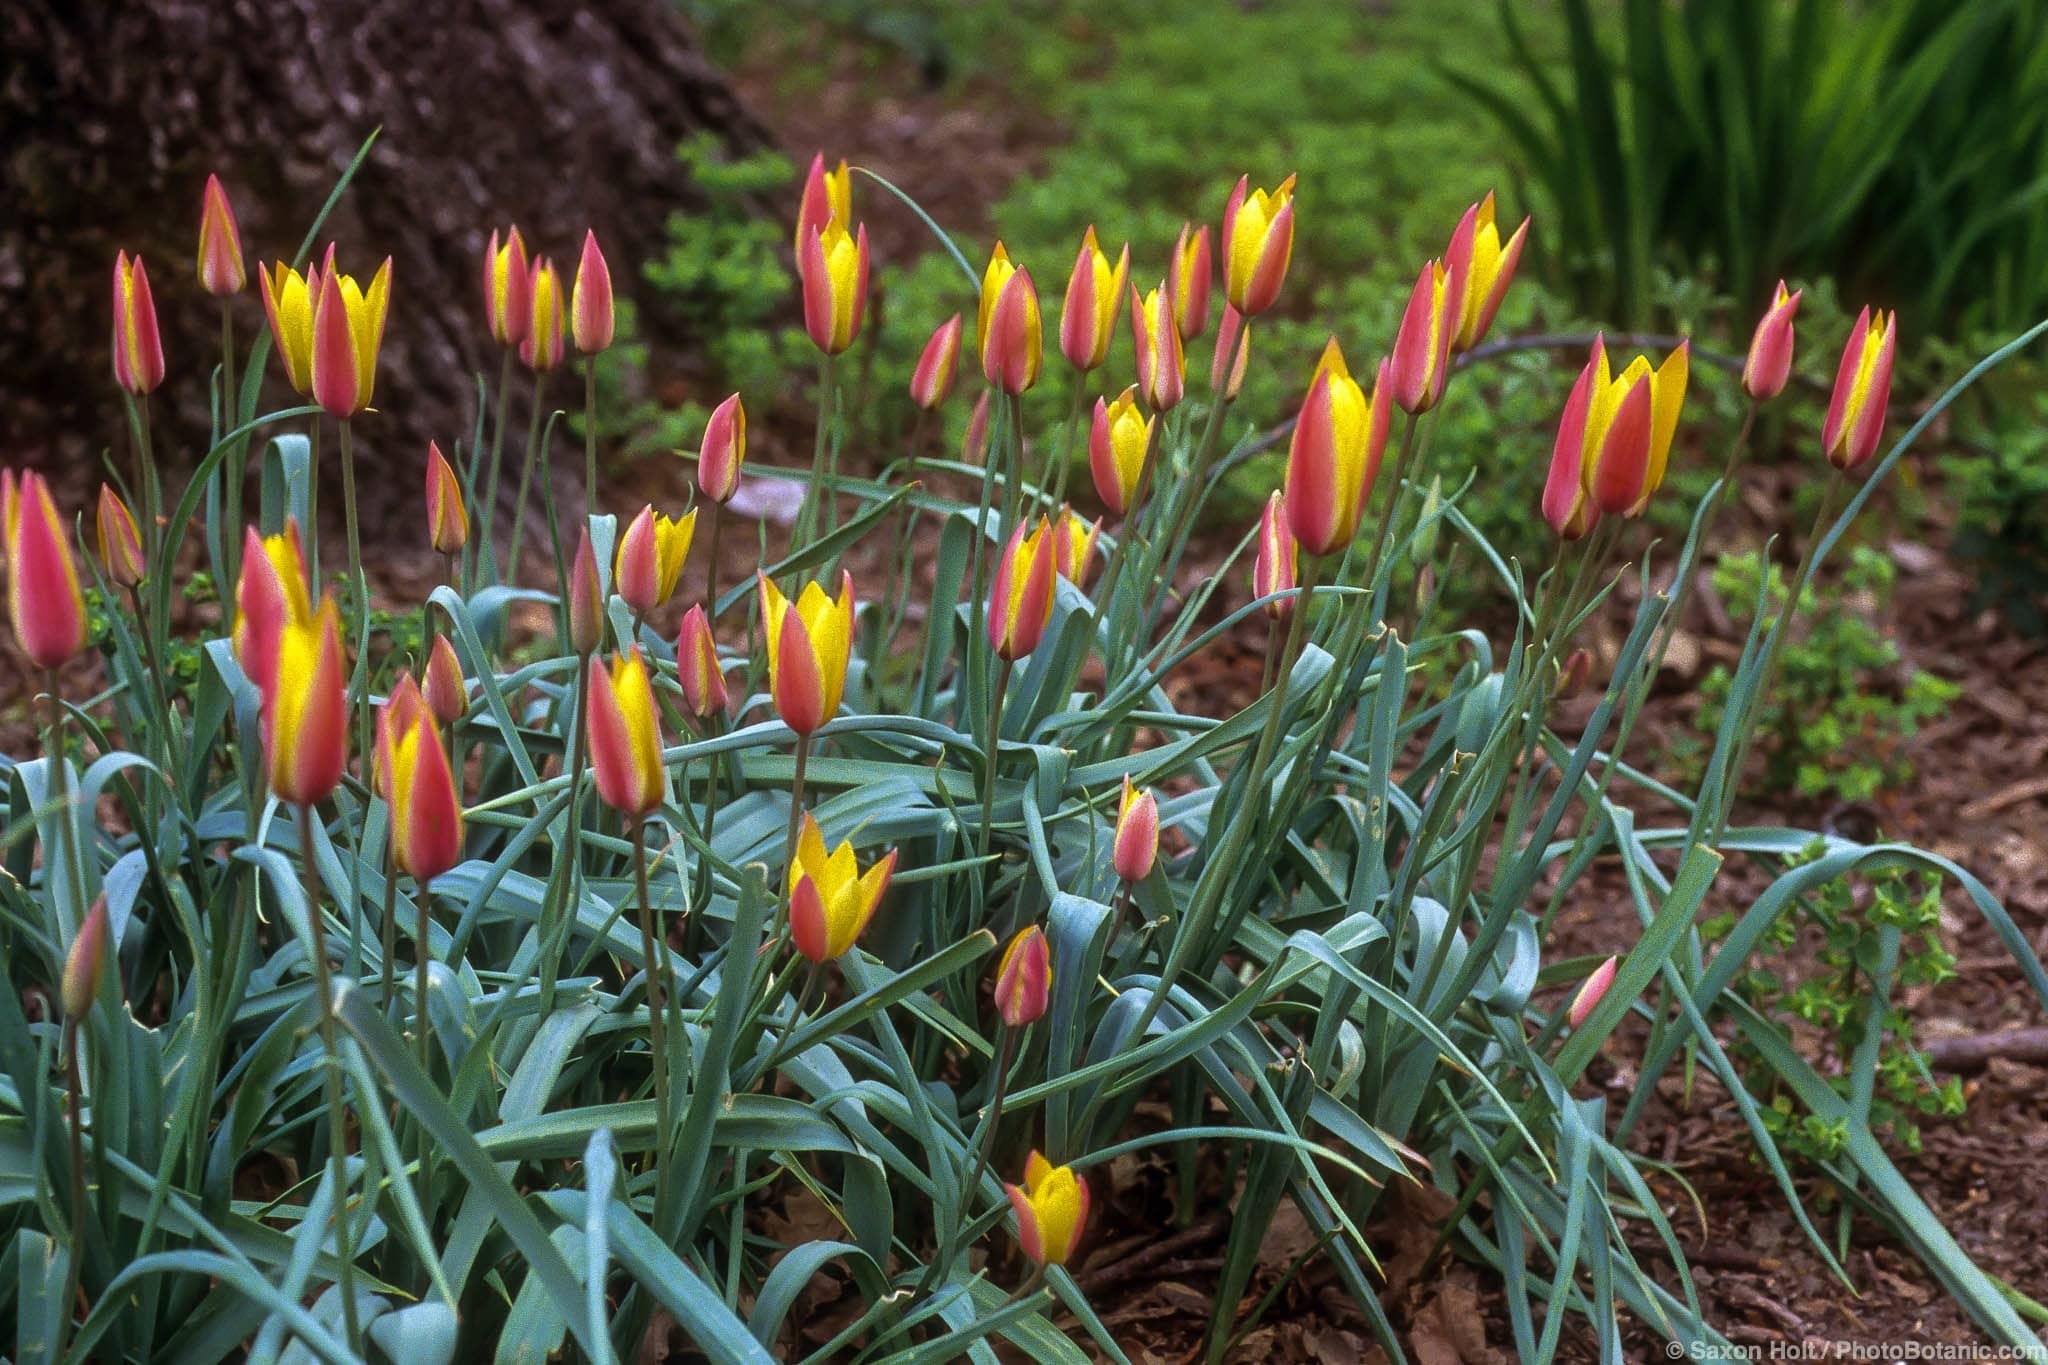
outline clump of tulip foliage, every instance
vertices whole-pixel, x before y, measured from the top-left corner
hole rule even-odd
[[[1297,209],[1293,179],[1231,192],[1216,231],[1191,225],[1161,258],[1085,238],[1059,300],[999,244],[918,359],[915,406],[976,405],[961,458],[923,447],[863,478],[885,452],[842,450],[843,366],[861,338],[872,265],[848,167],[817,161],[796,208],[797,307],[822,359],[812,468],[749,468],[743,398],[727,399],[662,505],[613,506],[586,444],[583,506],[556,505],[548,385],[612,343],[613,276],[593,235],[566,276],[514,228],[490,233],[477,335],[502,358],[474,439],[418,451],[420,538],[445,564],[416,653],[373,637],[354,495],[358,444],[378,440],[378,349],[406,311],[389,263],[352,277],[333,246],[255,269],[266,325],[238,346],[249,270],[227,195],[207,184],[196,275],[154,295],[142,260],[115,263],[112,361],[128,437],[86,527],[36,473],[5,476],[5,546],[15,640],[43,677],[44,750],[10,761],[0,1020],[0,1172],[17,1338],[39,1360],[276,1358],[287,1347],[324,1360],[635,1359],[658,1321],[713,1360],[991,1360],[993,1339],[1040,1360],[1124,1358],[1086,1288],[1090,1248],[1118,1236],[1115,1157],[1143,1150],[1169,1162],[1184,1219],[1232,1204],[1206,1354],[1220,1361],[1265,1307],[1246,1291],[1275,1209],[1291,1200],[1394,1359],[1369,1229],[1404,1182],[1448,1196],[1444,1242],[1497,1277],[1521,1357],[1550,1360],[1571,1317],[1621,1359],[1623,1332],[1722,1346],[1685,1273],[1683,1185],[1627,1146],[1643,1100],[1680,1052],[1725,1088],[1787,1199],[1800,1197],[1720,1039],[1733,1029],[1844,1142],[1830,1171],[2001,1341],[2027,1328],[1892,1166],[1860,1111],[1727,986],[1788,903],[1858,869],[1923,866],[1964,885],[2046,996],[2048,977],[1969,873],[1919,850],[1730,824],[1754,715],[1793,621],[1756,621],[1701,789],[1677,793],[1625,764],[1631,728],[1743,452],[1739,439],[1681,546],[1651,545],[1640,517],[1681,458],[1689,386],[1739,381],[1755,414],[1795,373],[1796,292],[1770,300],[1739,378],[1696,371],[1690,349],[1626,358],[1595,339],[1560,419],[1539,513],[1558,533],[1550,563],[1511,565],[1480,543],[1428,448],[1435,412],[1460,401],[1531,229],[1503,233],[1487,195],[1420,269],[1396,337],[1333,336],[1286,415],[1233,408],[1264,315],[1283,302]],[[1865,312],[1841,360],[1815,471],[1828,487],[1790,602],[1914,433],[1878,461],[1897,337],[1889,313]],[[1216,472],[1290,417],[1284,482],[1213,575],[1179,572]],[[789,552],[721,583],[720,536],[748,477],[802,481]],[[1259,697],[1231,716],[1178,710],[1174,674],[1237,629],[1268,640]],[[150,401],[166,377],[213,385],[217,430],[174,501],[152,445]],[[230,600],[187,692],[167,684],[175,571],[191,540]],[[1506,630],[1441,620],[1426,585],[1453,540],[1496,586]],[[1730,853],[1776,871],[1710,955],[1692,926]],[[1633,1097],[1596,1096],[1578,1083],[1601,1044],[1631,1016],[1648,1027]],[[1646,584],[1619,656],[1593,665],[1577,637],[1623,573]],[[1617,937],[1604,961],[1549,957],[1550,919],[1598,896]],[[218,301],[223,353],[165,357],[154,310],[199,307]],[[799,1199],[832,1229],[791,1245],[756,1215]],[[322,544],[317,497],[338,462],[347,543]],[[509,661],[508,607],[536,603],[552,624]],[[1578,738],[1548,721],[1569,690],[1599,694]],[[844,1284],[829,1321],[796,1320],[820,1276]],[[515,386],[535,399],[524,442],[505,432]],[[1035,449],[1047,389],[1069,416]],[[263,409],[265,376],[304,401]],[[508,472],[520,516],[494,526]]]

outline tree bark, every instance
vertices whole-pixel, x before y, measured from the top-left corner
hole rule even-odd
[[[496,375],[498,358],[481,321],[481,257],[490,229],[511,221],[571,279],[585,227],[595,227],[622,298],[634,296],[639,264],[660,249],[666,216],[694,202],[673,151],[686,136],[709,129],[739,155],[767,138],[703,57],[670,0],[19,0],[0,9],[0,203],[0,448],[8,461],[54,468],[76,492],[96,479],[99,452],[127,448],[109,363],[109,271],[117,248],[145,256],[164,333],[168,375],[155,403],[163,462],[189,464],[207,437],[206,381],[218,361],[218,306],[198,286],[194,265],[201,192],[209,171],[221,175],[240,218],[251,287],[232,304],[240,346],[266,325],[255,276],[259,263],[290,257],[343,169],[373,128],[382,134],[320,237],[338,242],[341,267],[363,280],[385,254],[393,258],[392,306],[372,414],[357,422],[365,469],[391,472],[364,487],[366,525],[393,511],[412,519],[425,440],[467,441],[476,424],[476,374]],[[279,406],[291,398],[273,354],[265,397]],[[642,307],[643,333],[659,343],[674,320]],[[555,401],[573,408],[572,384],[557,375]]]

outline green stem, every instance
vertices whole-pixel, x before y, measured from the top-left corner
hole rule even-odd
[[[806,782],[811,736],[799,735],[795,749],[795,762],[785,846],[787,868],[794,869],[797,862],[797,852]],[[785,916],[788,909],[787,898],[785,894]]]
[[[989,712],[987,733],[988,739],[984,768],[981,798],[981,821],[977,846],[977,857],[984,860],[988,857],[992,829],[994,799],[1004,701],[1014,664],[1013,659],[1001,658],[998,663]]]
[[[1138,520],[1151,484],[1158,455],[1162,420],[1155,415],[1152,421],[1132,499],[1127,508],[1106,570],[1097,590],[1094,628],[1098,633],[1105,614],[1111,610],[1124,564],[1131,551],[1131,542],[1137,538]]]
[[[980,1181],[987,1169],[1003,1113],[1009,1072],[1013,1063],[1018,1037],[1005,1021],[999,1020],[998,1027],[1001,1037],[990,1105],[982,1122],[982,1130],[976,1143],[976,1156],[968,1177],[962,1188],[962,1218],[967,1216]]]
[[[586,406],[585,433],[586,516],[593,515],[598,511],[597,414],[597,356],[591,355],[586,362],[585,402]]]
[[[488,560],[495,571],[495,561],[492,551],[495,540],[495,528],[505,432],[509,416],[509,399],[515,355],[513,347],[505,349],[500,371],[495,418],[484,501],[477,519],[481,524],[481,549],[478,560],[479,568]]]
[[[397,982],[395,963],[397,940],[395,921],[396,905],[397,870],[394,862],[395,830],[387,826],[387,838],[382,866],[384,882],[380,920],[381,984],[380,1000],[388,1016],[395,1021],[399,1020],[396,996]]]
[[[320,564],[319,501],[320,473],[323,422],[319,414],[315,414],[309,426],[309,453],[306,480],[306,524],[301,528],[307,568],[310,582],[316,586],[322,582]]]
[[[708,623],[715,623],[717,613],[718,582],[721,559],[723,534],[725,519],[723,503],[713,501],[709,510],[710,530],[709,535],[705,606]]]
[[[84,1161],[83,1118],[85,1092],[77,1050],[84,1044],[79,1020],[65,1019],[63,1031],[67,1086],[70,1100],[68,1119],[71,1178],[71,1245],[68,1253],[65,1286],[59,1314],[58,1337],[52,1359],[63,1360],[64,1339],[71,1326],[73,1308],[78,1299],[87,1227],[87,1186]]]
[[[665,1033],[665,957],[658,943],[649,888],[647,854],[645,844],[646,822],[643,817],[635,822],[631,835],[634,857],[635,885],[639,903],[641,935],[646,976],[645,996],[649,1012],[649,1033],[656,1104],[656,1131],[653,1149],[657,1189],[656,1205],[666,1207],[666,1149],[673,1136],[669,1095],[668,1057]]]
[[[418,1062],[423,1075],[431,1081],[432,1030],[429,1007],[431,948],[431,894],[428,886],[422,882],[416,888],[414,1009]],[[419,1158],[420,1204],[423,1209],[430,1210],[434,1207],[432,1199],[434,1145],[422,1127]]]
[[[567,825],[556,882],[551,883],[549,902],[544,908],[540,932],[540,1018],[546,1018],[552,1013],[559,972],[559,960],[566,941],[566,926],[570,921],[565,900],[574,890],[580,877],[581,810],[585,772],[588,762],[588,732],[590,655],[578,655],[579,698],[572,730],[572,757],[567,772],[570,788]]]
[[[545,372],[537,369],[534,373],[530,416],[525,455],[516,501],[510,549],[504,568],[505,582],[516,582],[518,578],[526,508],[540,442]]]
[[[346,1172],[346,1110],[343,1092],[343,1075],[333,1012],[333,994],[325,928],[321,916],[319,886],[314,865],[313,812],[310,804],[299,805],[300,845],[307,918],[312,938],[318,1028],[326,1056],[325,1095],[328,1123],[329,1180],[333,1188],[338,1287],[342,1300],[347,1339],[353,1352],[362,1353],[361,1332],[356,1308]]]
[[[221,505],[224,515],[224,524],[221,529],[222,571],[222,592],[231,592],[238,581],[244,508],[244,487],[246,476],[247,438],[236,441],[233,451],[223,468]],[[234,371],[235,355],[231,306],[227,297],[223,297],[220,305],[222,363],[221,430],[228,431],[239,425],[239,400]]]
[[[821,504],[828,495],[824,483],[835,393],[836,368],[832,354],[822,354],[818,374],[818,408],[815,428],[811,476],[797,524],[796,548],[809,543],[815,538]]]

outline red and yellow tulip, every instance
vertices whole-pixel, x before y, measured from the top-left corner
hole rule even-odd
[[[336,268],[334,247],[330,245],[320,273],[311,319],[310,395],[331,415],[344,420],[366,409],[372,401],[377,364],[388,308],[391,259],[384,259],[366,291]]]
[[[1464,308],[1464,277],[1450,264],[1438,259],[1424,264],[1403,315],[1391,357],[1392,396],[1396,404],[1413,416],[1426,411],[1439,402],[1447,381],[1452,340],[1458,331]]]
[[[279,798],[303,806],[315,805],[333,792],[345,771],[348,751],[347,670],[340,637],[339,612],[331,595],[326,595],[308,616],[287,618],[278,634],[274,667],[263,690],[263,727],[270,790]]]
[[[1293,196],[1296,178],[1291,174],[1272,191],[1250,189],[1248,176],[1240,179],[1227,202],[1222,225],[1225,294],[1229,303],[1248,319],[1268,310],[1276,299],[1289,266],[1294,232]]]
[[[146,576],[146,561],[137,525],[130,509],[110,484],[102,483],[96,510],[97,539],[100,559],[110,581],[133,588]]]
[[[809,736],[836,715],[841,704],[852,641],[854,596],[850,573],[842,571],[840,596],[834,601],[817,582],[807,583],[794,604],[764,575],[759,577],[763,621],[768,653],[771,696],[784,723],[799,736]]]
[[[998,1015],[1009,1028],[1021,1028],[1040,1019],[1046,1013],[1052,979],[1049,945],[1044,932],[1038,925],[1031,925],[1013,936],[1000,958],[994,990],[994,997]]]
[[[204,192],[197,258],[197,274],[204,291],[223,299],[239,292],[246,286],[246,268],[236,217],[218,175],[209,175]]]
[[[1261,515],[1251,588],[1255,598],[1266,598],[1278,593],[1290,593],[1298,585],[1298,544],[1287,522],[1284,495],[1277,490],[1270,494]],[[1294,608],[1294,597],[1286,596],[1267,602],[1262,610],[1274,620],[1285,620]]]
[[[1896,320],[1893,312],[1872,312],[1866,305],[1853,325],[1841,359],[1821,441],[1829,461],[1841,470],[1853,470],[1869,460],[1877,451],[1888,405],[1896,341]]]
[[[697,480],[701,493],[714,503],[725,504],[737,492],[746,454],[747,418],[739,393],[733,393],[722,401],[710,414],[700,449],[697,467]]]
[[[469,524],[460,481],[436,443],[430,440],[425,478],[425,508],[430,531],[430,542],[436,552],[446,555],[460,552],[467,543]]]
[[[667,784],[656,705],[649,673],[637,646],[617,655],[608,671],[601,660],[592,658],[588,672],[589,738],[592,770],[600,799],[629,819],[641,818],[659,807],[667,796]]]
[[[1210,307],[1210,296],[1214,271],[1208,227],[1184,223],[1173,249],[1168,276],[1176,323],[1183,342],[1192,341],[1206,329]]]
[[[87,623],[80,583],[65,533],[43,475],[31,470],[17,475],[12,469],[0,473],[0,521],[4,521],[10,614],[17,643],[32,662],[43,669],[56,669],[85,648]]]
[[[253,526],[247,530],[236,596],[237,614],[232,633],[232,651],[242,671],[261,691],[268,692],[275,670],[280,639],[287,624],[310,620],[311,606],[303,551],[296,519],[288,518],[283,533],[265,538]]]
[[[1011,661],[1029,654],[1038,645],[1051,618],[1057,569],[1055,537],[1048,521],[1042,516],[1034,527],[1021,520],[1013,529],[1008,542],[997,562],[987,613],[989,642],[999,658]]]
[[[422,885],[452,868],[461,858],[463,829],[462,810],[451,765],[430,711],[409,674],[403,674],[380,712],[377,737],[378,787],[388,803],[393,864]]]
[[[569,575],[567,616],[571,647],[580,656],[588,656],[596,652],[604,639],[606,601],[600,580],[588,527],[582,532]]]
[[[501,243],[500,235],[494,228],[485,254],[483,280],[485,315],[490,334],[501,347],[519,347],[529,336],[532,322],[531,277],[527,248],[515,224],[508,229]]]
[[[1604,515],[1638,516],[1661,483],[1687,385],[1690,344],[1682,344],[1654,371],[1645,357],[1637,356],[1618,376],[1612,373],[1603,338],[1596,338],[1593,353],[1570,393],[1560,424],[1542,504],[1544,516],[1561,537],[1572,540],[1584,535]]]
[[[1742,370],[1741,383],[1746,395],[1758,402],[1766,401],[1781,392],[1788,380],[1794,352],[1795,338],[1794,323],[1802,291],[1788,291],[1782,279],[1777,285],[1772,304],[1757,324]]]
[[[978,342],[984,375],[990,385],[1012,395],[1021,395],[1037,383],[1042,363],[1042,326],[1039,301],[1030,274],[1012,263],[1003,244],[998,240],[984,273],[979,299]]]
[[[275,347],[291,387],[302,396],[311,396],[314,298],[319,279],[318,265],[310,267],[305,275],[280,260],[267,270],[258,268],[259,283]]]
[[[1153,413],[1164,413],[1176,406],[1183,396],[1185,384],[1183,344],[1173,314],[1173,295],[1164,282],[1141,299],[1132,286],[1132,324],[1138,390]]]
[[[1474,347],[1487,333],[1512,281],[1527,235],[1529,221],[1526,217],[1504,244],[1496,224],[1494,195],[1490,191],[1480,202],[1468,208],[1455,230],[1444,259],[1448,268],[1462,280],[1462,309],[1450,343],[1452,354],[1462,353]]]
[[[1220,401],[1227,403],[1235,400],[1242,387],[1251,350],[1251,335],[1249,325],[1233,306],[1226,304],[1224,308],[1212,360],[1210,376],[1211,389]],[[1244,335],[1240,342],[1237,338],[1241,329]]]
[[[1567,1022],[1574,1030],[1582,1026],[1612,985],[1618,970],[1618,958],[1610,956],[1588,976],[1574,995],[1568,1008]]]
[[[826,355],[838,355],[850,347],[859,333],[868,289],[870,262],[867,233],[863,223],[851,235],[841,219],[835,216],[824,226],[800,239],[797,261],[806,330],[814,344]]]
[[[1025,1257],[1039,1266],[1065,1266],[1076,1251],[1084,1235],[1090,1207],[1089,1186],[1068,1166],[1055,1167],[1035,1150],[1027,1160],[1023,1185],[1004,1185],[1017,1219],[1020,1245]]]
[[[576,348],[585,355],[599,354],[610,347],[615,334],[615,303],[610,272],[593,230],[587,230],[571,295],[571,329]]]
[[[1090,524],[1064,503],[1052,521],[1053,555],[1057,574],[1078,587],[1084,587],[1094,556],[1095,545],[1101,528],[1100,519]]]
[[[851,222],[851,187],[849,166],[842,158],[832,170],[827,170],[822,152],[815,154],[807,174],[796,222],[795,249],[800,257],[808,238],[832,224],[843,226]]]
[[[112,286],[113,312],[112,368],[117,385],[136,396],[147,395],[159,385],[164,377],[165,365],[154,304],[146,270],[140,255],[131,258],[123,251],[117,253]]]
[[[424,672],[423,697],[430,711],[441,725],[453,725],[468,712],[468,693],[460,662],[448,637],[444,635],[436,635]]]
[[[560,365],[564,357],[564,295],[557,270],[549,257],[541,256],[533,262],[529,290],[531,305],[531,324],[528,334],[519,345],[520,360],[536,374],[547,373]]]
[[[1098,400],[1095,406],[1089,445],[1091,474],[1098,494],[1111,512],[1121,517],[1130,515],[1157,418],[1140,412],[1136,399],[1136,387],[1130,387],[1112,401]]]
[[[1285,492],[1288,523],[1301,547],[1314,554],[1327,554],[1348,544],[1356,532],[1383,458],[1390,421],[1390,361],[1382,360],[1370,401],[1350,374],[1334,336],[1326,346],[1297,419],[1290,446]]]
[[[934,411],[944,403],[956,380],[963,327],[962,316],[956,313],[934,331],[925,346],[909,381],[909,392],[915,406],[926,412]]]
[[[1130,883],[1142,882],[1152,871],[1158,850],[1160,826],[1156,799],[1151,790],[1135,788],[1127,774],[1123,781],[1112,849],[1112,865],[1119,878]]]
[[[639,617],[657,609],[673,595],[694,536],[697,512],[694,508],[679,519],[672,519],[646,505],[633,521],[619,541],[615,562],[614,590]]]
[[[1083,374],[1102,365],[1107,358],[1128,275],[1129,247],[1125,245],[1114,265],[1100,247],[1093,225],[1087,228],[1071,274],[1062,309],[1059,342],[1063,356]]]
[[[728,704],[724,670],[706,612],[701,604],[693,604],[683,618],[677,642],[677,663],[680,682],[688,709],[700,720],[725,714]]]
[[[851,842],[842,842],[828,853],[818,823],[810,813],[805,811],[788,880],[791,938],[798,950],[814,964],[837,959],[851,949],[874,916],[893,872],[898,854],[893,849],[863,873],[859,869]]]

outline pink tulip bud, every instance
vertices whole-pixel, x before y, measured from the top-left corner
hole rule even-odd
[[[430,653],[424,675],[423,695],[426,705],[441,725],[453,725],[468,712],[468,693],[459,660],[447,636],[437,635]]]
[[[739,394],[733,393],[721,402],[709,418],[700,451],[697,469],[698,484],[705,497],[718,504],[728,503],[738,490],[746,452],[746,414]]]
[[[235,214],[217,175],[209,175],[204,192],[197,264],[198,278],[207,293],[224,298],[240,292],[246,285],[246,268]]]
[[[1070,279],[1062,309],[1059,342],[1063,356],[1078,370],[1085,373],[1103,365],[1107,357],[1129,269],[1129,248],[1126,244],[1114,266],[1100,247],[1092,224],[1086,231]]]
[[[728,702],[724,671],[706,612],[701,604],[694,604],[683,617],[677,647],[678,671],[687,706],[692,714],[701,719],[725,714]]]
[[[1210,245],[1209,228],[1205,225],[1198,228],[1184,223],[1173,250],[1168,277],[1177,326],[1183,342],[1194,340],[1206,329],[1210,306],[1210,296],[1214,271]]]
[[[161,382],[166,372],[157,319],[145,266],[139,254],[131,259],[125,252],[118,252],[113,274],[113,372],[118,385],[138,397],[152,392]]]
[[[1264,598],[1280,593],[1290,593],[1297,587],[1298,545],[1286,519],[1284,494],[1276,490],[1270,495],[1261,515],[1252,584],[1254,598]],[[1274,620],[1286,620],[1295,606],[1295,597],[1285,596],[1267,603],[1262,610]]]
[[[983,388],[970,414],[969,421],[963,438],[961,456],[964,463],[971,465],[982,465],[987,458],[989,437],[990,391]]]
[[[460,552],[466,544],[469,526],[460,481],[435,442],[430,441],[425,482],[425,505],[430,533],[430,543],[436,552],[446,555]]]
[[[1573,1029],[1580,1028],[1600,1002],[1614,981],[1618,968],[1618,958],[1610,956],[1586,978],[1572,999],[1567,1014],[1567,1021]]]
[[[600,647],[605,633],[605,603],[591,540],[587,527],[581,535],[569,578],[568,625],[572,650],[580,656],[588,657]]]
[[[573,339],[578,350],[587,355],[595,355],[609,348],[614,338],[615,324],[613,287],[607,263],[592,229],[587,231],[572,292],[571,315]]]
[[[1443,261],[1430,261],[1423,266],[1402,319],[1391,357],[1394,401],[1412,416],[1429,410],[1441,399],[1448,376],[1450,348],[1463,308],[1463,277]]]
[[[106,897],[102,895],[96,899],[81,925],[66,958],[61,978],[60,1001],[66,1021],[75,1024],[84,1018],[96,998],[98,984],[104,965],[109,937],[109,921]]]
[[[933,332],[922,353],[910,380],[909,391],[914,405],[924,411],[933,411],[944,403],[956,380],[963,325],[961,315],[957,313]]]
[[[1224,402],[1234,401],[1241,390],[1251,349],[1251,335],[1249,326],[1235,308],[1225,304],[1210,371],[1211,390]],[[1241,329],[1243,333],[1242,341],[1236,340]],[[1226,379],[1226,363],[1231,367]],[[1231,359],[1233,345],[1235,349],[1235,359]]]
[[[1032,924],[1011,939],[1000,959],[994,993],[998,1014],[1009,1028],[1021,1028],[1039,1020],[1047,1010],[1052,974],[1048,942],[1042,928]]]
[[[65,533],[43,476],[33,470],[17,474],[14,470],[0,471],[0,520],[4,520],[10,614],[16,638],[24,654],[40,668],[53,670],[85,648],[87,627],[84,604],[75,566]]]
[[[1784,387],[1788,379],[1794,352],[1794,323],[1802,291],[1788,292],[1782,280],[1778,283],[1773,303],[1757,324],[1742,372],[1742,388],[1749,397],[1759,402],[1775,397]]]
[[[109,579],[126,587],[135,587],[146,575],[146,564],[137,526],[131,511],[110,484],[102,483],[97,506],[96,524],[100,559]]]
[[[1895,314],[1863,308],[1852,328],[1842,356],[1822,436],[1822,447],[1837,469],[1854,470],[1875,455],[1881,437],[1889,399],[1896,339]]]
[[[1156,798],[1150,790],[1135,788],[1127,775],[1124,779],[1113,842],[1112,865],[1117,875],[1126,882],[1137,883],[1150,875],[1157,855],[1160,829]]]

